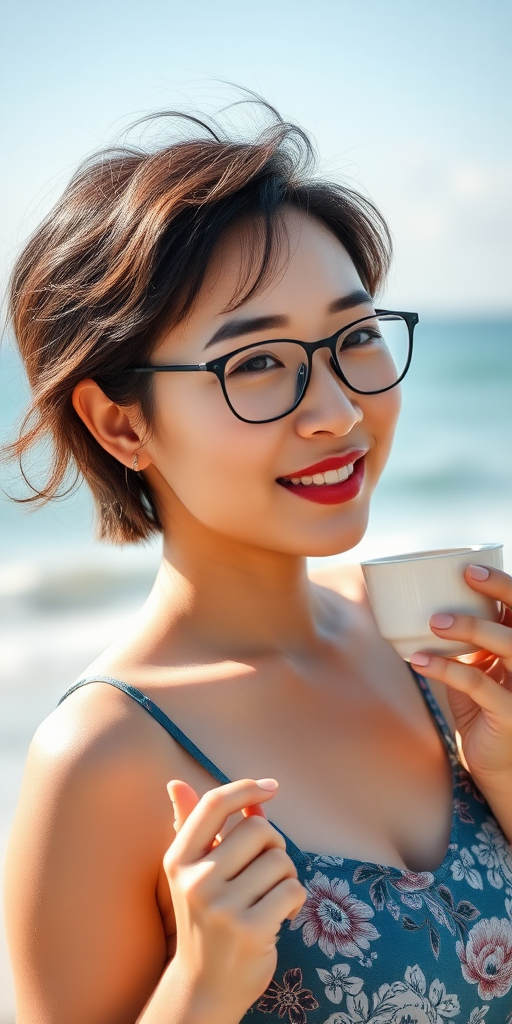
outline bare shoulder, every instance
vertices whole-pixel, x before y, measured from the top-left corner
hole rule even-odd
[[[31,745],[9,849],[6,875],[6,912],[12,958],[20,1004],[19,1020],[88,1022],[134,1021],[160,976],[167,953],[167,941],[156,893],[162,858],[174,835],[172,809],[165,789],[169,755],[160,738],[157,723],[111,687],[91,684],[74,693],[39,726]]]
[[[96,781],[101,778],[102,790],[111,785],[116,785],[120,779],[127,781],[137,791],[144,790],[159,777],[161,769],[168,760],[169,747],[162,729],[130,698],[115,688],[100,682],[93,682],[78,689],[68,696],[37,729],[31,744],[27,765],[27,775],[36,778],[43,772],[58,785],[71,786],[84,785],[92,790]]]
[[[324,587],[369,610],[369,606],[363,574],[359,564],[331,564],[310,569],[308,574],[312,582]]]
[[[29,749],[18,814],[25,817],[38,842],[50,829],[52,842],[74,842],[82,828],[93,847],[89,864],[101,873],[106,862],[105,853],[123,844],[122,869],[129,864],[152,885],[159,870],[160,858],[174,836],[172,828],[173,816],[165,785],[172,767],[173,743],[159,725],[130,698],[115,688],[98,682],[85,685],[71,694],[37,729]]]

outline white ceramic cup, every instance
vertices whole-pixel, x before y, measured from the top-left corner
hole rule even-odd
[[[473,590],[464,580],[464,569],[471,564],[479,564],[501,569],[503,545],[497,543],[436,550],[415,552],[371,560],[361,563],[369,598],[381,635],[389,641],[403,658],[408,660],[413,653],[419,651],[451,657],[473,653],[479,649],[470,643],[438,638],[429,628],[429,619],[435,613],[450,613],[476,616],[497,621],[500,616],[500,603]]]

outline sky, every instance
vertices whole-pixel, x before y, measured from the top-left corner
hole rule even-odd
[[[4,44],[0,66],[2,105],[0,124],[4,153],[0,168],[0,263],[3,280],[22,244],[60,192],[81,157],[112,140],[133,119],[152,110],[176,107],[214,112],[236,94],[220,82],[227,80],[257,91],[311,133],[319,153],[319,171],[361,189],[375,200],[390,223],[397,255],[384,298],[388,305],[434,315],[507,315],[512,313],[512,137],[510,121],[512,89],[512,3],[507,0],[264,0],[246,4],[231,0],[88,0],[88,4],[66,0],[10,0],[3,13]]]

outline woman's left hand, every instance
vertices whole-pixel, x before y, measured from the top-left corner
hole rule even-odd
[[[502,623],[497,623],[470,616],[441,614],[432,616],[430,626],[436,636],[473,643],[482,653],[467,657],[471,664],[421,652],[412,656],[409,660],[428,677],[447,684],[449,700],[458,733],[458,742],[463,761],[488,799],[490,791],[508,789],[512,806],[512,611],[512,578],[502,571],[481,566],[470,567],[465,572],[465,580],[471,588],[503,603],[506,609]]]

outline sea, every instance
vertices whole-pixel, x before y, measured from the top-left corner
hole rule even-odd
[[[417,328],[412,366],[403,384],[403,405],[392,454],[375,494],[367,534],[357,548],[328,560],[350,562],[401,552],[494,542],[504,543],[504,567],[512,573],[512,319],[437,319],[424,317]],[[84,487],[53,506],[30,514],[5,495],[23,493],[16,469],[3,466],[0,471],[0,690],[2,712],[0,726],[0,856],[4,853],[30,739],[37,725],[54,708],[60,696],[85,667],[112,639],[121,621],[142,603],[150,588],[159,562],[159,543],[113,549],[94,541],[94,508]],[[27,399],[27,385],[17,356],[7,339],[0,351],[0,439],[5,441],[12,436]],[[0,936],[0,1024],[12,1024],[14,1017],[12,986],[4,939]]]

